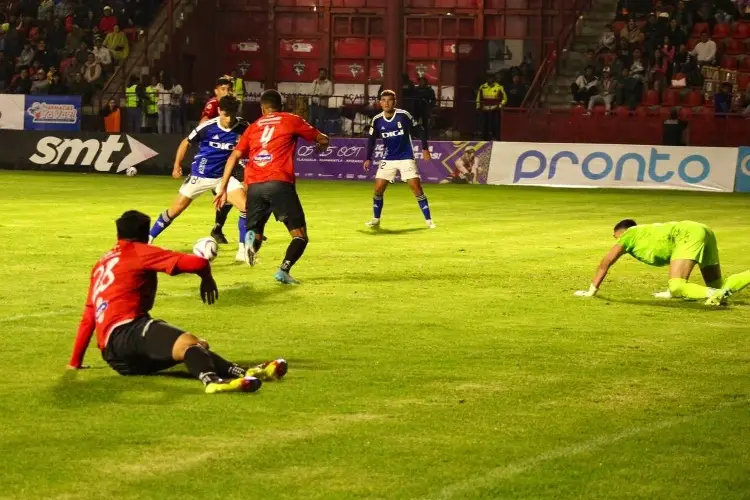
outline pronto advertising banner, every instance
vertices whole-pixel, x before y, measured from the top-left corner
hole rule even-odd
[[[11,169],[60,171],[65,172],[121,173],[133,165],[140,173],[153,174],[169,174],[172,170],[174,155],[183,137],[177,135],[169,136],[150,134],[133,134],[79,133],[53,132],[4,131],[0,136],[0,168]]]
[[[553,144],[500,142],[493,144],[488,180],[488,184],[545,186],[549,187],[662,189],[730,192],[734,190],[737,159],[737,148],[678,147],[658,146],[582,144]]]
[[[327,151],[317,152],[314,142],[298,141],[295,153],[295,166],[298,178],[307,179],[325,179],[370,180],[375,178],[379,162],[383,160],[384,146],[380,141],[376,144],[373,154],[373,164],[369,172],[364,172],[363,168],[366,152],[367,139],[349,138],[333,138]],[[450,182],[483,184],[487,182],[487,174],[490,164],[491,142],[460,142],[434,141],[429,143],[430,161],[421,160],[422,152],[421,145],[414,145],[414,152],[422,181],[428,183],[445,183]]]
[[[25,96],[21,95],[14,95],[0,94],[0,129],[17,130],[23,130],[24,126],[24,108]]]
[[[40,96],[26,95],[24,106],[24,130],[79,131],[81,127],[81,96],[68,96],[54,95]]]

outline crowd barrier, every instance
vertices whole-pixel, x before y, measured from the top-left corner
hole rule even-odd
[[[521,142],[431,141],[429,147],[430,161],[419,160],[419,167],[424,183],[448,182],[555,187],[657,189],[721,192],[750,192],[750,147],[729,148],[594,144],[554,144]],[[11,169],[96,173],[121,173],[133,165],[142,174],[170,175],[175,152],[183,137],[179,135],[82,133],[68,132],[36,132],[7,130],[0,134],[0,168]],[[295,149],[295,164],[298,178],[306,179],[372,180],[384,152],[382,143],[377,144],[373,156],[373,167],[368,173],[362,169],[366,154],[366,139],[334,138],[328,151],[318,152],[313,144],[300,140]],[[414,145],[415,157],[422,158],[421,146]],[[463,172],[469,171],[471,175],[456,176],[460,166]]]

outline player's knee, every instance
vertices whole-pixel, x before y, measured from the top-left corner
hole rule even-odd
[[[668,286],[670,293],[673,297],[681,297],[683,290],[684,286],[687,282],[687,280],[680,278],[673,278],[668,281]]]
[[[207,340],[203,339],[198,339],[198,344],[207,350],[210,350],[210,345]]]
[[[186,351],[192,347],[197,346],[208,348],[201,344],[201,340],[192,334],[188,333],[183,333],[175,342],[172,349],[172,356],[174,360],[179,361],[185,360],[184,359]]]

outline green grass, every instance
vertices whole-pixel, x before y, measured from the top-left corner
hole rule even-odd
[[[162,277],[154,315],[206,337],[218,353],[246,362],[285,356],[291,371],[284,382],[266,384],[258,394],[207,397],[197,381],[171,376],[123,378],[110,371],[93,346],[86,357],[93,369],[76,373],[65,372],[93,264],[114,242],[114,217],[134,207],[155,216],[171,202],[180,183],[166,178],[0,172],[0,238],[5,252],[0,269],[0,498],[103,499],[476,499],[709,499],[750,498],[750,422],[748,389],[750,362],[750,294],[737,296],[729,308],[712,311],[699,304],[651,299],[650,294],[666,286],[666,270],[646,267],[627,257],[617,264],[597,299],[573,298],[572,291],[587,287],[597,262],[612,244],[611,226],[626,215],[644,221],[695,219],[711,225],[719,239],[725,275],[750,268],[748,196],[655,192],[533,189],[471,186],[427,186],[438,230],[424,230],[419,210],[404,186],[392,186],[386,197],[383,232],[375,234],[363,230],[370,213],[371,185],[351,182],[304,182],[298,188],[308,216],[312,244],[294,271],[303,286],[285,289],[270,279],[289,240],[281,225],[272,223],[256,269],[233,264],[235,245],[227,246],[214,264],[221,300],[211,308],[199,302],[196,277]],[[209,229],[213,214],[203,198],[162,235],[160,245],[186,252]]]

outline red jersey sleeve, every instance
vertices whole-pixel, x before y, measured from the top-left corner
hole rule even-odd
[[[78,368],[82,365],[84,356],[90,342],[92,336],[95,330],[95,310],[94,305],[91,300],[91,289],[93,282],[93,274],[92,276],[82,317],[78,329],[69,365]]]
[[[218,116],[218,102],[214,99],[210,99],[205,105],[201,115],[201,119],[206,118],[210,119]]]
[[[139,259],[143,269],[151,271],[163,272],[170,275],[178,274],[177,264],[181,257],[185,254],[164,249],[143,243],[133,243],[135,251]]]
[[[295,135],[299,136],[306,140],[311,142],[315,141],[320,133],[317,129],[301,117],[297,117],[295,129]]]

